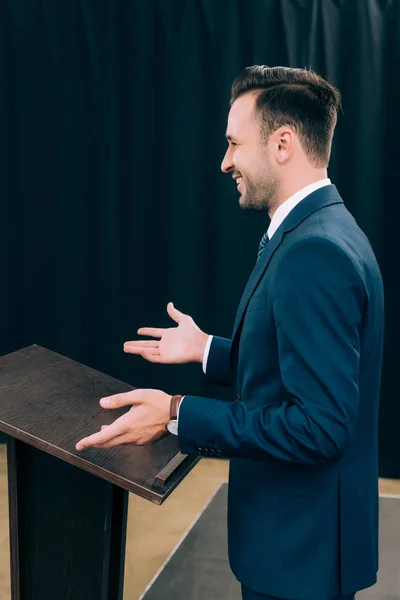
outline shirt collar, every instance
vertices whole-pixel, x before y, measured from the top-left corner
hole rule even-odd
[[[295,206],[308,195],[323,187],[331,184],[331,180],[328,178],[324,178],[301,189],[280,205],[275,212],[272,218],[267,232],[269,240],[281,224]]]

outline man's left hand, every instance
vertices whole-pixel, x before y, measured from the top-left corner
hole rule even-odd
[[[138,445],[142,445],[158,439],[167,433],[166,427],[169,421],[171,396],[160,390],[144,389],[139,389],[105,398],[100,400],[101,406],[106,409],[112,409],[130,405],[134,405],[129,411],[108,426],[102,426],[101,431],[79,441],[76,445],[76,450],[80,451],[88,447],[107,448],[122,444],[130,443]]]

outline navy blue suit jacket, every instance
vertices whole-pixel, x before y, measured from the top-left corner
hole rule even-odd
[[[378,566],[378,494],[377,427],[384,319],[383,288],[379,268],[368,240],[346,208],[335,186],[329,185],[310,194],[292,210],[277,230],[254,268],[240,302],[231,340],[214,337],[208,358],[207,375],[214,382],[233,386],[237,402],[223,402],[215,399],[186,396],[181,406],[179,418],[179,444],[183,453],[230,458],[228,517],[229,556],[231,567],[238,580],[258,592],[290,600],[326,600],[374,585]]]

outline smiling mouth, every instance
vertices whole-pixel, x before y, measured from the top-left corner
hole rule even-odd
[[[242,191],[244,186],[244,182],[242,177],[240,177],[236,179],[236,182],[238,191]]]

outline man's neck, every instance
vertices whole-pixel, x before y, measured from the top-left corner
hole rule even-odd
[[[280,188],[275,199],[273,206],[269,210],[269,216],[272,220],[273,215],[279,207],[296,193],[299,191],[312,184],[327,178],[328,176],[327,169],[318,169],[311,175],[296,179],[295,181],[291,180],[287,180]]]

